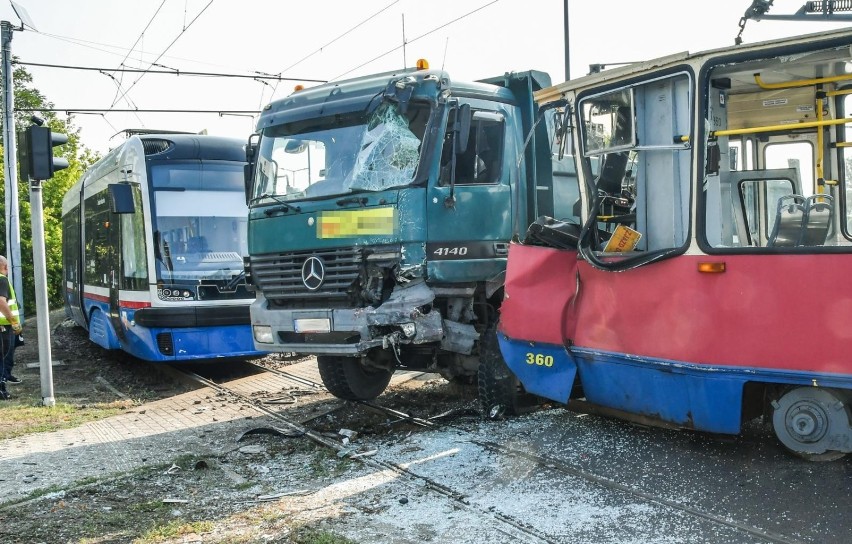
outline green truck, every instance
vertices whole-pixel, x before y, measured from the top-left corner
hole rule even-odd
[[[258,350],[316,355],[322,381],[336,397],[362,401],[382,394],[396,369],[436,372],[450,380],[473,381],[478,372],[483,333],[495,324],[501,302],[509,242],[538,216],[576,217],[579,194],[573,166],[551,149],[561,116],[540,113],[532,94],[551,85],[549,75],[538,71],[513,72],[478,82],[455,82],[441,70],[408,69],[327,84],[296,92],[265,107],[247,147],[246,196],[249,205],[247,279],[258,295],[250,310],[254,341]],[[555,200],[564,204],[565,210],[553,210]]]

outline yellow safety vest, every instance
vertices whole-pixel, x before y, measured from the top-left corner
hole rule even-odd
[[[0,274],[0,278],[6,278],[8,283],[10,296],[7,300],[7,304],[16,320],[19,320],[19,311],[15,293],[11,280],[9,282],[7,277]],[[4,316],[0,313],[0,325],[11,325],[11,322]]]

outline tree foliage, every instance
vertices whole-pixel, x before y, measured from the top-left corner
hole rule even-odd
[[[51,308],[61,307],[64,300],[64,284],[62,258],[62,229],[61,218],[63,197],[68,190],[97,159],[96,155],[82,145],[80,141],[79,130],[73,124],[73,118],[59,119],[54,112],[45,111],[39,114],[52,131],[68,134],[68,143],[53,149],[55,154],[67,158],[69,167],[55,173],[54,177],[42,184],[43,215],[47,276],[48,303]],[[35,292],[30,195],[30,183],[17,177],[19,208],[20,244],[23,292],[18,294],[24,305],[26,315],[33,315],[35,310]],[[32,113],[24,110],[44,108],[53,108],[53,104],[33,85],[32,76],[26,69],[17,66],[13,74],[15,132],[19,133],[32,124]],[[5,207],[5,193],[6,189],[4,155],[0,155],[0,162],[3,166],[0,176],[4,179],[0,190],[3,194],[0,207],[4,218],[8,217]],[[11,251],[7,248],[6,223],[5,219],[0,226],[3,254],[9,257]],[[19,140],[16,145],[24,145]],[[2,145],[5,150],[5,140]]]

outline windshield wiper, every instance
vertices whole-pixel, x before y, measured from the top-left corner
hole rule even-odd
[[[291,210],[297,212],[301,212],[301,207],[290,204],[276,196],[268,193],[265,193],[257,197],[252,200],[253,203],[265,198],[270,198],[280,205],[266,210],[265,213],[267,216],[282,210]]]

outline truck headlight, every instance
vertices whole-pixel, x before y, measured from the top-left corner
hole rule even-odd
[[[254,340],[259,343],[272,344],[273,342],[273,337],[272,330],[270,326],[260,325],[253,325],[253,330]]]

